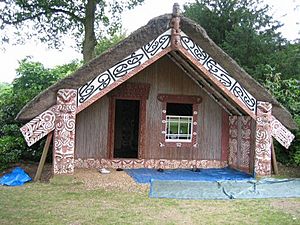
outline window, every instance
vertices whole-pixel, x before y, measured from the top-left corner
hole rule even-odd
[[[161,139],[159,143],[160,147],[197,147],[198,108],[198,106],[201,102],[201,97],[197,96],[175,95],[163,94],[159,94],[157,98],[162,102],[162,124]]]
[[[192,138],[193,113],[193,106],[194,105],[190,104],[189,104],[167,103],[166,118],[166,132],[165,137],[166,141],[175,142],[181,141],[182,142],[191,142]]]

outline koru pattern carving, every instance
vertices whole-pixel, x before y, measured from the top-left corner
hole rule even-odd
[[[74,173],[74,159],[75,137],[75,119],[76,111],[77,91],[72,89],[60,89],[57,94],[57,104],[55,110],[56,117],[55,126],[54,136],[53,157],[53,162],[54,174],[70,173]]]
[[[241,86],[241,84],[229,75],[227,71],[223,68],[206,52],[197,44],[189,37],[183,32],[181,32],[181,44],[193,57],[195,59],[205,67],[214,77],[218,79],[221,84],[227,89],[243,104],[251,111],[255,114],[256,113],[257,101],[245,88]]]
[[[238,157],[238,116],[229,116],[229,153],[228,164],[231,166],[236,167],[238,163],[237,161]]]
[[[79,106],[90,99],[97,94],[109,86],[113,83],[117,81],[147,61],[155,56],[163,50],[170,46],[171,38],[171,28],[165,32],[139,49],[122,60],[113,66],[109,69],[100,74],[90,81],[82,86],[78,90],[78,106]]]
[[[283,145],[287,150],[295,137],[290,131],[286,128],[273,116],[271,116],[271,126],[272,136],[282,145]]]
[[[29,147],[41,139],[45,136],[50,132],[54,130],[55,126],[55,122],[56,116],[54,111],[55,111],[56,106],[53,106],[38,116],[33,119],[22,127],[21,126],[20,130],[24,137]]]
[[[271,125],[270,127],[271,116],[272,104],[267,102],[258,102],[257,112],[256,129],[256,136],[255,159],[255,171],[256,175],[262,176],[271,175],[271,144],[272,140],[271,133]]]
[[[124,169],[129,168],[147,168],[160,169],[158,168],[166,169],[187,168],[185,169],[192,168],[223,168],[227,166],[227,161],[207,160],[178,160],[156,159],[93,159],[95,158],[87,159],[83,159],[79,158],[75,160],[75,168],[115,168],[113,169],[122,168]]]
[[[238,155],[239,159],[239,167],[250,172],[249,169],[250,163],[249,165],[250,159],[250,155],[251,137],[251,120],[252,120],[250,116],[242,116],[240,117],[241,121],[241,147]]]

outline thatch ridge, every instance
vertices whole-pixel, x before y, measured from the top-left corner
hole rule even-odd
[[[171,14],[167,14],[156,17],[151,20],[144,26],[140,28],[131,34],[125,39],[115,46],[83,66],[75,72],[67,77],[59,81],[42,92],[38,95],[26,105],[22,109],[17,116],[16,120],[26,121],[30,120],[49,108],[56,103],[56,94],[59,89],[68,88],[78,88],[98,75],[113,66],[113,65],[139,48],[155,38],[168,29],[171,18]],[[229,72],[228,73],[247,89],[257,100],[271,102],[273,105],[273,110],[272,114],[290,129],[297,129],[297,125],[293,120],[291,115],[273,96],[244,70],[227,54],[210,39],[204,29],[197,23],[185,17],[181,17],[181,29],[190,37],[225,69]]]

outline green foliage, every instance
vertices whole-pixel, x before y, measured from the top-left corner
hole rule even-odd
[[[105,0],[92,0],[76,1],[54,0],[35,0],[27,1],[12,0],[4,1],[0,6],[0,28],[3,32],[2,40],[7,42],[14,38],[14,42],[21,43],[32,37],[46,43],[53,48],[60,48],[64,46],[63,37],[70,36],[75,40],[77,45],[82,51],[85,62],[89,61],[94,55],[95,46],[103,33],[113,34],[121,28],[121,14],[124,10],[131,9],[138,5],[142,4],[144,0],[111,1]],[[15,28],[14,34],[10,37],[11,32],[5,32],[8,29]],[[30,30],[26,29],[29,24]]]
[[[114,34],[113,36],[109,37],[102,37],[101,39],[96,46],[95,51],[95,53],[97,56],[100,55],[110,48],[114,46],[118,43],[124,39],[125,39],[126,35],[125,33],[121,34]]]
[[[298,131],[296,131],[295,138],[292,145],[288,151],[284,150],[281,146],[277,145],[276,147],[278,160],[286,164],[293,164],[300,165],[300,81],[292,78],[286,79],[282,79],[280,73],[274,73],[274,69],[268,65],[266,68],[266,79],[264,84],[267,89],[275,96],[277,100],[283,104],[291,113],[294,119],[298,125]]]
[[[22,125],[20,122],[15,121],[15,117],[25,104],[42,91],[60,79],[73,72],[79,67],[79,63],[75,61],[69,64],[58,66],[52,69],[45,68],[41,63],[31,61],[28,57],[20,62],[19,68],[17,70],[17,78],[13,81],[12,85],[5,85],[5,87],[0,89],[0,170],[8,166],[9,163],[15,162],[21,159],[32,160],[34,161],[39,159],[43,145],[42,141],[30,147],[27,146],[23,137],[19,130]]]
[[[184,6],[185,11],[184,15],[194,20],[204,27],[208,34],[213,40],[218,45],[234,59],[250,74],[257,79],[264,80],[262,68],[267,64],[271,64],[273,52],[280,51],[286,43],[277,30],[281,25],[278,21],[274,21],[270,13],[270,7],[267,5],[262,5],[261,1],[257,0],[200,0],[195,3],[188,4]]]

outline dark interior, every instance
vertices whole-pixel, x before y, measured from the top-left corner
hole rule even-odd
[[[115,126],[114,149],[114,158],[138,158],[138,152],[139,120],[139,111],[140,101],[136,100],[125,100],[117,99],[115,106]]]
[[[193,114],[193,105],[191,104],[185,104],[171,103],[167,103],[167,115],[184,116],[192,116]]]

